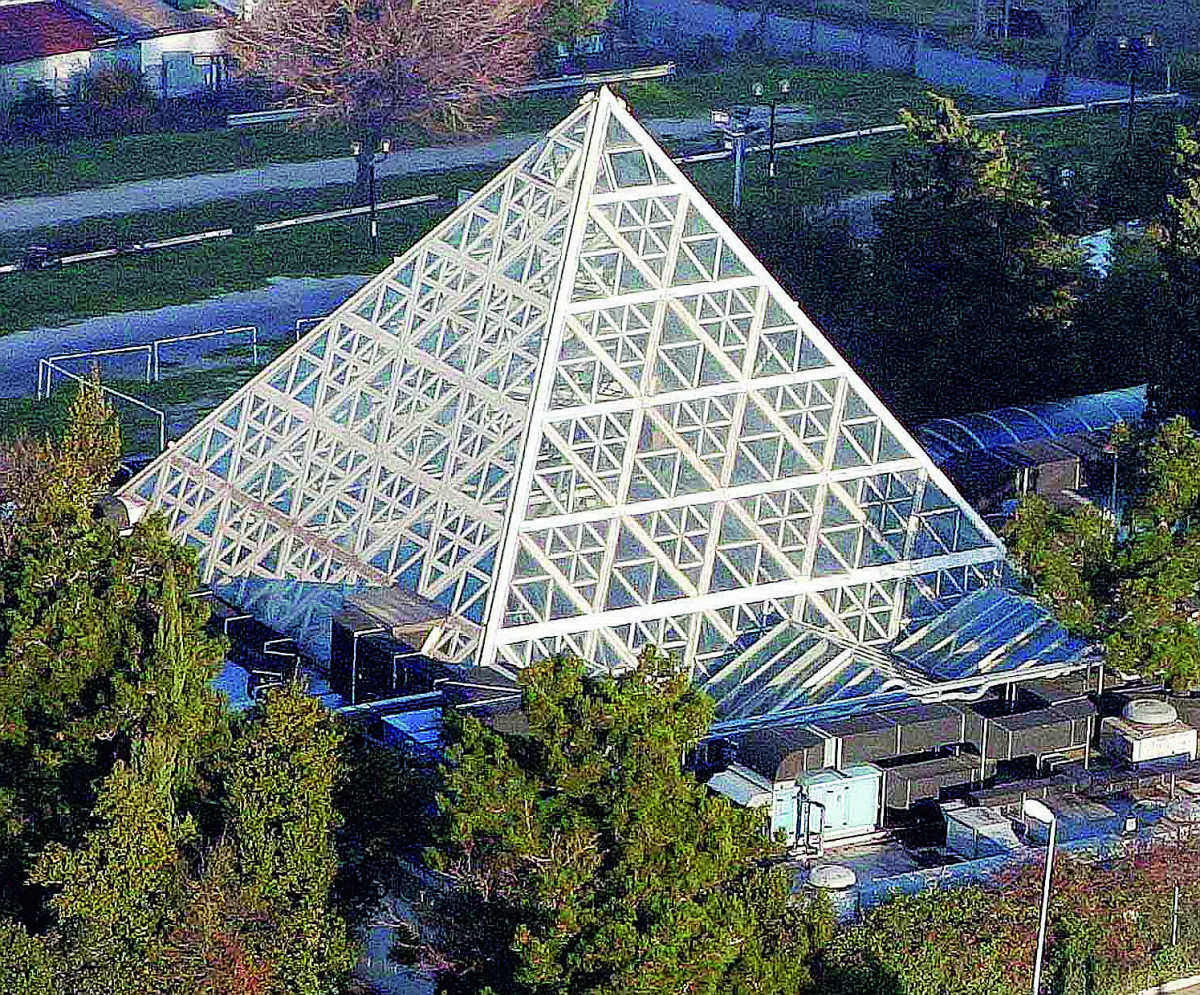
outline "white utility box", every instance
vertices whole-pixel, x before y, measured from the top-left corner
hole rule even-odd
[[[993,809],[985,807],[945,806],[942,811],[946,824],[946,845],[948,850],[967,859],[974,859],[1002,854],[1018,849],[1021,845],[1015,834],[1012,821]]]
[[[1150,708],[1151,700],[1130,702],[1121,718],[1109,717],[1102,719],[1100,734],[1101,748],[1108,756],[1134,764],[1173,757],[1186,757],[1189,761],[1197,759],[1197,730],[1175,717],[1174,709],[1164,703],[1152,702],[1157,708]],[[1151,721],[1133,721],[1134,717],[1151,719]]]

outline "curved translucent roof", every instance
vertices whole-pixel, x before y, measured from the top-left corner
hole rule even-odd
[[[987,412],[972,413],[929,421],[916,428],[915,435],[935,462],[941,464],[955,456],[974,450],[989,450],[1011,444],[1086,432],[1107,430],[1120,420],[1131,422],[1141,419],[1146,406],[1146,386],[1140,386],[1048,402],[1002,408]]]

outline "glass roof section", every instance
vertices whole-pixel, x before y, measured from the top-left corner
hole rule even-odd
[[[787,620],[827,634],[841,646],[883,645],[961,597],[1000,581],[1005,549],[932,461],[616,97],[602,89],[123,488],[128,504],[162,509],[174,534],[198,550],[206,582],[242,591],[281,628],[307,647],[327,638],[329,601],[338,589],[397,585],[447,609],[453,622],[432,654],[445,661],[515,671],[538,657],[569,650],[605,669],[629,667],[649,641],[677,655],[700,682],[724,664],[730,649]],[[882,669],[851,687],[892,680]]]
[[[1118,421],[1135,422],[1142,418],[1146,405],[1146,387],[1141,386],[1055,401],[936,419],[916,427],[915,436],[938,465],[945,465],[956,456],[978,450],[989,450],[1010,444],[1079,433],[1108,430]]]
[[[1030,597],[991,587],[971,594],[928,623],[913,626],[912,631],[886,646],[872,647],[849,643],[798,622],[784,621],[712,673],[702,686],[717,700],[717,731],[781,721],[806,721],[891,706],[901,702],[979,698],[990,686],[1008,681],[1052,677],[1087,665],[1090,651],[1087,642],[1069,636],[1048,611]]]

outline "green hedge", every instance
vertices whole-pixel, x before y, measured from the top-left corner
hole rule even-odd
[[[1040,907],[1041,866],[1035,863],[992,885],[898,897],[869,912],[863,920],[840,933],[824,953],[818,989],[822,995],[1001,995],[1030,990]],[[1171,847],[1109,864],[1091,864],[1061,855],[1056,861],[1044,973],[1047,990],[1056,995],[1122,995],[1200,970],[1200,849]],[[1175,884],[1181,886],[1178,944],[1171,945],[1172,908]]]

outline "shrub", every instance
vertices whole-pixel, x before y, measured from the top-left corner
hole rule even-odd
[[[8,131],[22,137],[43,136],[53,128],[57,114],[57,102],[53,91],[43,84],[35,82],[27,82],[22,85],[17,98],[7,106]]]
[[[989,886],[897,897],[867,913],[863,920],[842,933],[827,950],[819,989],[823,995],[984,995],[1029,990],[1036,943],[1042,879],[1042,866],[1035,861]],[[1200,862],[1195,848],[1160,847],[1150,854],[1099,865],[1061,855],[1056,859],[1045,961],[1045,979],[1053,995],[1122,995],[1194,971],[1200,962]],[[1179,943],[1171,945],[1172,908],[1176,884],[1180,889]]]
[[[105,135],[139,133],[148,130],[157,104],[157,98],[147,85],[138,71],[124,65],[117,65],[93,70],[80,79],[78,89],[79,105],[92,133]]]

